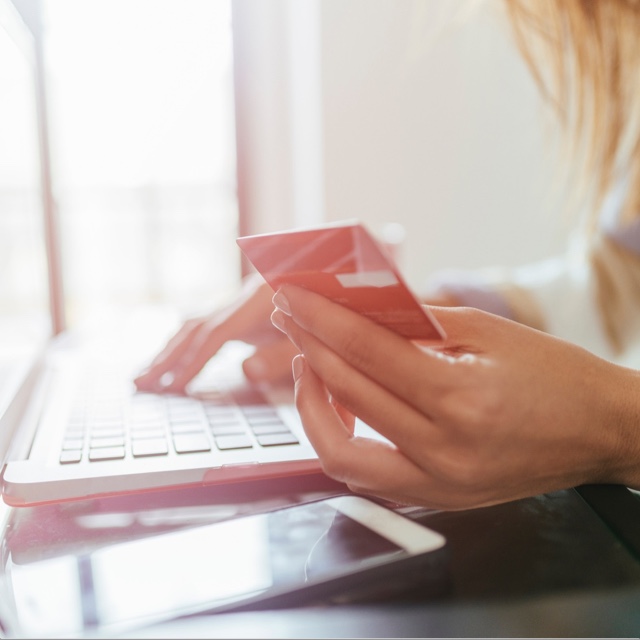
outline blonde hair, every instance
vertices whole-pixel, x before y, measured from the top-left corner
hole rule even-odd
[[[568,134],[572,161],[577,162],[580,187],[595,212],[615,181],[625,178],[629,186],[623,210],[624,220],[640,214],[640,0],[505,0],[516,41],[543,94],[552,104]]]
[[[571,160],[576,168],[577,190],[591,208],[592,232],[596,227],[595,220],[606,195],[618,181],[624,180],[627,185],[619,220],[623,224],[640,218],[640,0],[505,0],[516,41],[541,91],[553,106],[566,130]],[[640,257],[606,236],[592,234],[589,256],[595,279],[595,296],[606,333],[615,352],[622,353],[626,345],[638,330],[638,311],[640,307]]]

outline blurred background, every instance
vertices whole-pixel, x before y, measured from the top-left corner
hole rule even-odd
[[[410,284],[417,289],[438,269],[522,264],[562,252],[571,222],[564,214],[565,194],[556,162],[558,144],[550,116],[516,50],[500,0],[72,0],[12,0],[37,38],[44,74],[53,201],[59,230],[66,319],[69,327],[94,326],[145,304],[170,306],[184,315],[222,304],[236,294],[244,271],[235,237],[356,217],[378,232],[393,222],[405,229],[398,261]],[[6,263],[2,277],[6,291],[16,290],[25,299],[22,269]],[[5,208],[0,225],[22,223]],[[4,307],[17,302],[4,294]]]

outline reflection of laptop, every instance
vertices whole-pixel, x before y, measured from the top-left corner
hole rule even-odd
[[[223,357],[214,360],[205,378],[225,376],[221,388],[209,386],[199,402],[192,398],[134,394],[131,379],[141,360],[129,359],[123,370],[109,347],[80,352],[63,332],[62,297],[48,178],[46,153],[41,153],[42,113],[39,97],[33,39],[9,0],[0,0],[0,233],[0,452],[3,464],[2,488],[4,501],[14,506],[167,487],[235,481],[318,471],[316,455],[307,442],[288,394],[269,392],[270,407],[261,391],[235,385],[243,382],[232,344]]]

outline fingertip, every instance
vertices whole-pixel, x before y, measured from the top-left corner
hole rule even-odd
[[[160,392],[181,394],[185,393],[188,385],[195,376],[188,373],[184,373],[181,375],[178,373],[170,372],[166,372],[160,379],[157,387]]]
[[[244,360],[242,364],[243,371],[248,380],[254,383],[266,381],[269,376],[269,367],[263,358],[259,356],[252,356]]]
[[[167,372],[164,367],[154,361],[144,366],[137,373],[133,379],[133,382],[137,389],[142,391],[155,392],[163,386],[163,382],[166,378]]]
[[[303,375],[305,367],[305,359],[302,354],[298,354],[293,358],[292,363],[292,372],[294,381],[297,382],[299,378]]]
[[[156,384],[157,384],[155,378],[150,377],[148,373],[144,372],[136,376],[133,380],[134,385],[138,391],[152,391]]]
[[[287,315],[291,315],[291,308],[288,300],[282,288],[279,288],[276,292],[272,299],[274,306],[285,314]]]
[[[272,323],[274,327],[286,335],[287,333],[285,324],[286,320],[286,316],[283,311],[279,309],[275,309],[272,313],[270,318]]]

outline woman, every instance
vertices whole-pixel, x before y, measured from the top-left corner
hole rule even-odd
[[[574,159],[583,161],[584,183],[578,186],[600,219],[579,252],[550,266],[529,268],[498,279],[440,280],[428,302],[447,305],[431,308],[448,335],[445,342],[434,346],[410,342],[362,317],[305,290],[287,286],[276,293],[272,323],[290,340],[282,340],[267,323],[271,291],[253,280],[233,308],[186,324],[136,383],[142,389],[182,389],[227,339],[242,339],[258,345],[255,355],[244,363],[249,379],[275,381],[293,359],[297,408],[326,472],[355,490],[403,502],[452,509],[486,505],[585,483],[619,483],[640,489],[640,372],[625,365],[640,366],[640,222],[640,133],[636,113],[640,83],[635,76],[640,60],[640,3],[633,0],[505,0],[517,42],[543,92],[552,101],[567,132]],[[354,415],[361,418],[388,439],[388,443],[353,436]]]

